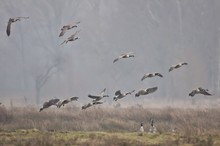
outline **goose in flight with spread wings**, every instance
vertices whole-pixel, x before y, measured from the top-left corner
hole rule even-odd
[[[157,87],[151,87],[153,88],[142,89],[138,91],[135,95],[135,97],[139,97],[141,95],[146,95],[154,92],[159,88]]]
[[[62,105],[63,106],[68,103],[73,101],[77,101],[79,97],[71,97],[71,98],[63,100],[63,101],[58,103],[57,106],[59,109]]]
[[[76,35],[81,31],[77,31],[69,37],[60,44],[61,45],[65,43],[68,43],[70,41],[74,41],[78,39],[80,39],[80,37],[76,37]]]
[[[78,26],[77,24],[81,23],[79,22],[74,22],[68,25],[66,25],[61,28],[61,33],[60,31],[59,37],[63,36],[66,32],[66,31]]]
[[[194,90],[190,93],[189,92],[189,96],[193,96],[192,97],[196,94],[201,94],[205,95],[212,96],[212,94],[208,93],[208,89],[204,89],[200,87]]]
[[[141,80],[142,81],[147,78],[155,77],[156,76],[163,77],[163,75],[157,72],[153,73],[148,73],[144,74],[144,75]]]
[[[7,36],[10,36],[11,28],[11,24],[16,22],[17,21],[21,21],[21,19],[29,19],[29,17],[17,17],[13,18],[9,18],[8,24],[7,25],[7,29],[6,30]]]
[[[40,113],[43,109],[48,108],[53,105],[57,106],[57,103],[61,100],[59,99],[52,99],[47,102],[44,102],[43,107],[39,109],[41,110],[39,111]]]
[[[128,52],[130,53],[121,54],[118,58],[114,59],[113,63],[117,62],[119,59],[126,58],[135,57],[133,54],[133,52]]]
[[[184,65],[188,65],[188,63],[184,62],[183,63],[179,63],[175,65],[173,65],[169,68],[169,72],[175,69],[179,68]]]
[[[89,94],[88,97],[94,99],[93,102],[98,101],[104,98],[105,97],[109,97],[109,96],[104,94],[106,90],[106,88],[104,89],[102,90],[104,91],[100,91],[102,92],[98,95],[93,95]]]
[[[105,102],[95,101],[90,103],[89,103],[82,106],[82,110],[85,109],[86,109],[94,105],[103,104]]]
[[[116,101],[119,99],[121,99],[130,94],[130,95],[136,90],[129,91],[131,92],[121,93],[121,91],[119,90],[115,92],[115,97],[112,99]]]

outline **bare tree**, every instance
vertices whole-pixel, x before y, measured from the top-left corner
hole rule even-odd
[[[36,75],[35,82],[36,96],[35,95],[36,99],[36,104],[39,104],[40,102],[40,94],[41,90],[45,85],[48,81],[51,76],[52,78],[52,74],[53,76],[58,70],[59,62],[55,62],[57,63],[51,65],[47,67],[45,72],[37,76]]]

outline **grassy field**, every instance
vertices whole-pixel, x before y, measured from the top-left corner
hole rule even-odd
[[[54,107],[41,112],[37,108],[29,107],[6,108],[3,106],[0,107],[0,145],[4,145],[8,146],[15,145],[35,146],[36,145],[40,146],[61,145],[98,146],[104,145],[107,146],[116,146],[120,145],[125,146],[131,145],[138,146],[179,146],[220,146],[220,109],[218,108],[195,109],[189,108],[146,108],[139,107],[119,108],[111,108],[93,107],[86,110],[81,110],[79,107],[71,106],[60,109]],[[148,132],[150,125],[150,118],[154,118],[157,132],[154,134]],[[138,131],[140,127],[140,122],[143,122],[145,131],[142,136]],[[175,128],[175,132],[171,132]]]

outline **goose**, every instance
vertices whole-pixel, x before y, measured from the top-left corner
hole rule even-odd
[[[133,52],[128,52],[130,53],[121,54],[118,58],[114,59],[113,63],[117,62],[119,59],[123,58],[127,58],[134,57]]]
[[[82,106],[82,110],[86,109],[94,105],[101,104],[105,103],[103,102],[95,101],[90,103],[89,103]]]
[[[63,106],[68,103],[73,101],[77,101],[79,97],[72,97],[70,98],[58,103],[57,106],[59,109],[62,105]]]
[[[21,21],[21,19],[29,19],[29,17],[17,17],[13,18],[9,18],[8,24],[7,25],[7,29],[6,30],[7,36],[10,36],[11,28],[11,24],[16,22],[17,21]]]
[[[141,122],[140,132],[144,132],[143,122]]]
[[[57,107],[57,103],[61,100],[59,99],[52,99],[47,102],[44,102],[43,106],[44,107],[40,108],[39,112],[41,112],[43,109],[48,108],[53,105],[56,105]]]
[[[157,87],[151,87],[153,88],[142,89],[138,91],[135,95],[135,97],[139,97],[141,95],[146,95],[154,92],[159,88]]]
[[[136,90],[129,91],[131,92],[121,93],[121,91],[119,90],[115,92],[115,97],[113,98],[116,102],[118,99],[121,99],[127,95],[130,94],[130,95]]]
[[[150,122],[151,128],[150,127],[149,132],[156,133],[156,128],[154,124],[154,120],[152,118]]]
[[[173,70],[174,69],[180,68],[180,67],[184,65],[188,65],[188,63],[184,62],[183,63],[179,63],[175,65],[172,65],[169,70],[169,72]]]
[[[110,97],[108,95],[104,95],[104,94],[106,90],[106,88],[105,88],[101,91],[100,95],[93,95],[89,94],[88,97],[94,99],[93,102],[98,101],[104,98],[105,97]]]
[[[60,44],[61,45],[70,41],[74,41],[78,39],[80,39],[80,37],[76,37],[76,35],[81,31],[77,31],[69,37]]]
[[[153,73],[148,73],[144,74],[144,75],[141,80],[142,81],[145,79],[151,77],[149,78],[153,77],[158,76],[162,78],[163,76],[163,75],[157,72]]]
[[[74,22],[68,25],[66,25],[61,28],[61,33],[60,31],[59,37],[63,36],[67,30],[69,30],[75,27],[77,27],[77,24],[81,23],[79,22]]]
[[[212,94],[208,93],[208,89],[204,89],[200,87],[194,90],[190,93],[189,92],[189,96],[193,97],[195,94],[201,94],[205,95],[212,96]]]

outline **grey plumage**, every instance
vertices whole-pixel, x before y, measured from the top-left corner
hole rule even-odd
[[[63,36],[66,32],[66,31],[78,26],[77,24],[81,23],[79,22],[73,22],[73,23],[66,25],[61,28],[61,33],[60,31],[59,37]]]
[[[11,28],[11,24],[17,22],[17,21],[21,21],[21,19],[29,19],[29,17],[16,17],[14,18],[9,18],[8,24],[7,25],[6,32],[7,36],[10,36]]]
[[[156,76],[163,77],[163,75],[157,72],[153,73],[148,73],[144,74],[144,75],[141,80],[142,81],[147,78],[155,77]]]
[[[52,99],[47,102],[44,102],[43,107],[39,109],[41,110],[39,111],[40,113],[43,109],[48,108],[53,105],[57,106],[57,103],[61,100],[57,99]]]
[[[119,90],[115,92],[115,97],[112,99],[116,101],[119,99],[122,99],[123,98],[129,94],[131,95],[135,90],[129,91],[131,92],[121,93],[121,91]]]
[[[175,69],[179,68],[184,65],[188,65],[188,63],[184,62],[183,63],[179,63],[175,65],[173,65],[169,68],[169,72]]]
[[[80,37],[76,37],[76,35],[81,31],[77,31],[69,37],[60,44],[61,45],[65,43],[68,43],[70,41],[74,41],[78,39],[80,39]]]
[[[153,88],[142,89],[138,91],[135,95],[135,97],[139,97],[141,95],[146,95],[154,92],[159,88],[157,87],[151,87]]]
[[[193,96],[192,97],[196,94],[201,94],[205,95],[212,96],[212,94],[208,93],[208,89],[204,89],[200,87],[196,89],[189,93],[189,96]]]
[[[63,106],[68,103],[73,101],[77,101],[79,97],[71,97],[71,98],[63,100],[63,101],[57,104],[57,106],[59,109],[62,105]]]
[[[119,59],[126,58],[134,57],[133,52],[129,52],[129,53],[122,54],[117,58],[113,60],[113,63],[117,62]]]
[[[105,97],[110,97],[108,95],[104,95],[104,94],[106,90],[106,89],[106,88],[102,90],[104,91],[100,91],[102,92],[98,95],[93,95],[89,94],[88,97],[94,99],[93,102],[98,101],[104,98]]]

